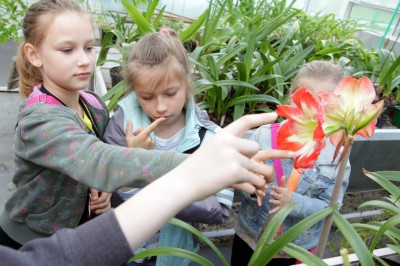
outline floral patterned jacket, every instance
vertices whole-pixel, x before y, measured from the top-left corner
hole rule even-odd
[[[49,236],[59,229],[76,227],[81,219],[86,203],[89,186],[98,190],[111,192],[123,186],[129,186],[142,187],[175,167],[187,157],[187,155],[164,151],[149,151],[141,149],[130,149],[111,145],[104,143],[100,140],[108,123],[108,111],[100,98],[88,92],[82,92],[80,98],[84,102],[91,117],[97,136],[88,134],[82,119],[75,111],[64,106],[39,102],[22,109],[17,118],[14,151],[15,170],[13,180],[16,188],[6,203],[5,208],[0,216],[0,225],[5,232],[16,241],[22,244],[34,238]],[[36,88],[30,97],[40,93]],[[29,99],[21,103],[23,107]]]

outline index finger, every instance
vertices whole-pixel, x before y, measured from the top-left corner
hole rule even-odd
[[[293,158],[295,155],[295,153],[291,151],[283,150],[278,150],[271,149],[267,150],[260,150],[251,158],[259,162],[262,161],[264,161],[272,159],[280,159]]]
[[[247,131],[253,128],[258,127],[265,124],[272,123],[277,119],[277,115],[274,111],[270,113],[254,114],[250,115],[246,115],[242,117],[225,127],[223,130],[232,134],[239,137],[241,136]]]
[[[154,131],[165,119],[164,117],[161,117],[155,120],[148,126],[143,129],[139,134],[143,134],[150,135],[150,133]]]

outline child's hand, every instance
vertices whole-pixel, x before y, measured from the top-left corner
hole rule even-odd
[[[263,189],[257,189],[255,193],[255,194],[257,198],[257,202],[258,206],[261,206],[262,204],[262,200],[266,195],[265,190],[268,189],[267,185],[265,185]]]
[[[110,201],[112,193],[104,192],[105,191],[100,191],[96,189],[90,188],[90,192],[91,196],[89,204],[90,205],[90,209],[96,213],[94,214],[99,214],[103,213],[107,211],[111,208],[111,203]]]
[[[132,121],[130,120],[128,121],[126,131],[126,139],[127,147],[131,148],[135,148],[152,149],[154,146],[154,142],[152,138],[150,137],[150,133],[154,131],[160,123],[164,121],[166,119],[164,118],[159,118],[151,123],[149,126],[136,130],[133,134],[132,129]]]
[[[292,191],[287,187],[286,178],[285,176],[282,176],[281,181],[281,185],[280,187],[273,185],[272,188],[274,191],[269,194],[274,198],[268,201],[275,206],[272,210],[269,211],[269,214],[273,214],[275,213],[282,207],[291,201],[292,197]]]

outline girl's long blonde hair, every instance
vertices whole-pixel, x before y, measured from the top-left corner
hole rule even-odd
[[[31,92],[33,87],[43,82],[42,75],[39,68],[36,67],[31,64],[25,54],[24,48],[25,44],[29,43],[35,47],[39,47],[46,35],[46,30],[56,15],[69,11],[81,13],[89,16],[89,14],[84,10],[73,0],[41,0],[31,5],[28,9],[24,17],[22,31],[23,29],[23,40],[20,45],[16,60],[16,64],[19,75],[19,85],[20,93],[24,98],[28,97]],[[60,73],[61,76],[64,73]]]

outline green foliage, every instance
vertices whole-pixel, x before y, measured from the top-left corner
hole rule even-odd
[[[190,59],[194,66],[195,87],[195,95],[201,107],[208,110],[211,117],[222,126],[248,113],[262,112],[274,110],[278,104],[286,104],[291,79],[296,75],[298,70],[304,63],[314,60],[332,60],[341,65],[348,75],[359,77],[367,76],[378,85],[378,90],[391,97],[399,100],[400,74],[399,70],[400,60],[395,54],[384,49],[374,50],[367,50],[354,35],[363,28],[356,21],[348,19],[342,21],[331,14],[311,16],[293,7],[294,1],[288,4],[287,1],[262,1],[246,0],[242,1],[224,0],[209,1],[209,8],[194,22],[190,25],[176,23],[176,27],[182,42],[189,42],[196,45],[194,50],[190,52]],[[167,24],[162,16],[165,7],[156,13],[157,1],[146,1],[147,6],[141,1],[147,10],[142,12],[137,8],[138,4],[128,0],[121,1],[135,25],[135,32],[127,43],[135,43],[144,33],[157,31]],[[111,45],[103,42],[98,64],[104,63],[104,56]],[[118,95],[122,95],[118,90]]]
[[[22,29],[22,23],[23,17],[28,7],[24,0],[1,0],[0,7],[0,43],[4,43],[9,40],[14,40],[12,41],[18,42],[21,36],[20,30]]]
[[[368,201],[358,207],[362,209],[369,208],[376,208],[385,210],[392,214],[389,218],[383,221],[372,221],[364,224],[358,223],[353,224],[353,227],[359,230],[367,230],[374,231],[372,240],[370,243],[370,252],[376,248],[380,240],[385,237],[388,241],[391,247],[395,247],[396,249],[400,249],[400,232],[397,228],[400,223],[400,207],[399,203],[400,195],[400,189],[393,181],[400,182],[400,172],[396,171],[383,171],[379,172],[366,172],[365,174],[371,179],[379,184],[384,189],[391,195],[381,200]]]
[[[366,208],[370,207],[383,209],[392,214],[387,220],[381,221],[372,221],[365,223],[358,223],[350,224],[338,211],[338,205],[326,208],[304,219],[285,232],[276,237],[278,229],[284,220],[295,207],[295,203],[289,203],[282,208],[271,218],[260,239],[252,257],[248,265],[264,265],[276,256],[279,252],[283,252],[307,265],[327,265],[323,260],[312,254],[308,251],[291,243],[296,237],[316,223],[325,219],[328,215],[333,214],[335,224],[338,229],[345,238],[347,243],[341,242],[341,247],[346,246],[353,252],[355,252],[361,265],[373,265],[377,262],[387,265],[382,259],[372,254],[377,247],[379,240],[383,238],[389,242],[385,244],[400,255],[400,230],[397,228],[400,223],[400,188],[392,182],[400,182],[400,171],[383,171],[373,173],[371,172],[366,173],[367,176],[379,184],[390,193],[390,197],[388,197],[383,200],[374,200],[363,203],[359,208]],[[149,256],[162,255],[176,256],[189,259],[203,265],[213,265],[210,261],[196,254],[175,248],[161,247],[136,254],[135,259]],[[209,245],[214,250],[221,260],[224,265],[228,265],[222,254],[201,232],[189,225],[174,218],[170,223],[177,225],[188,230]]]

